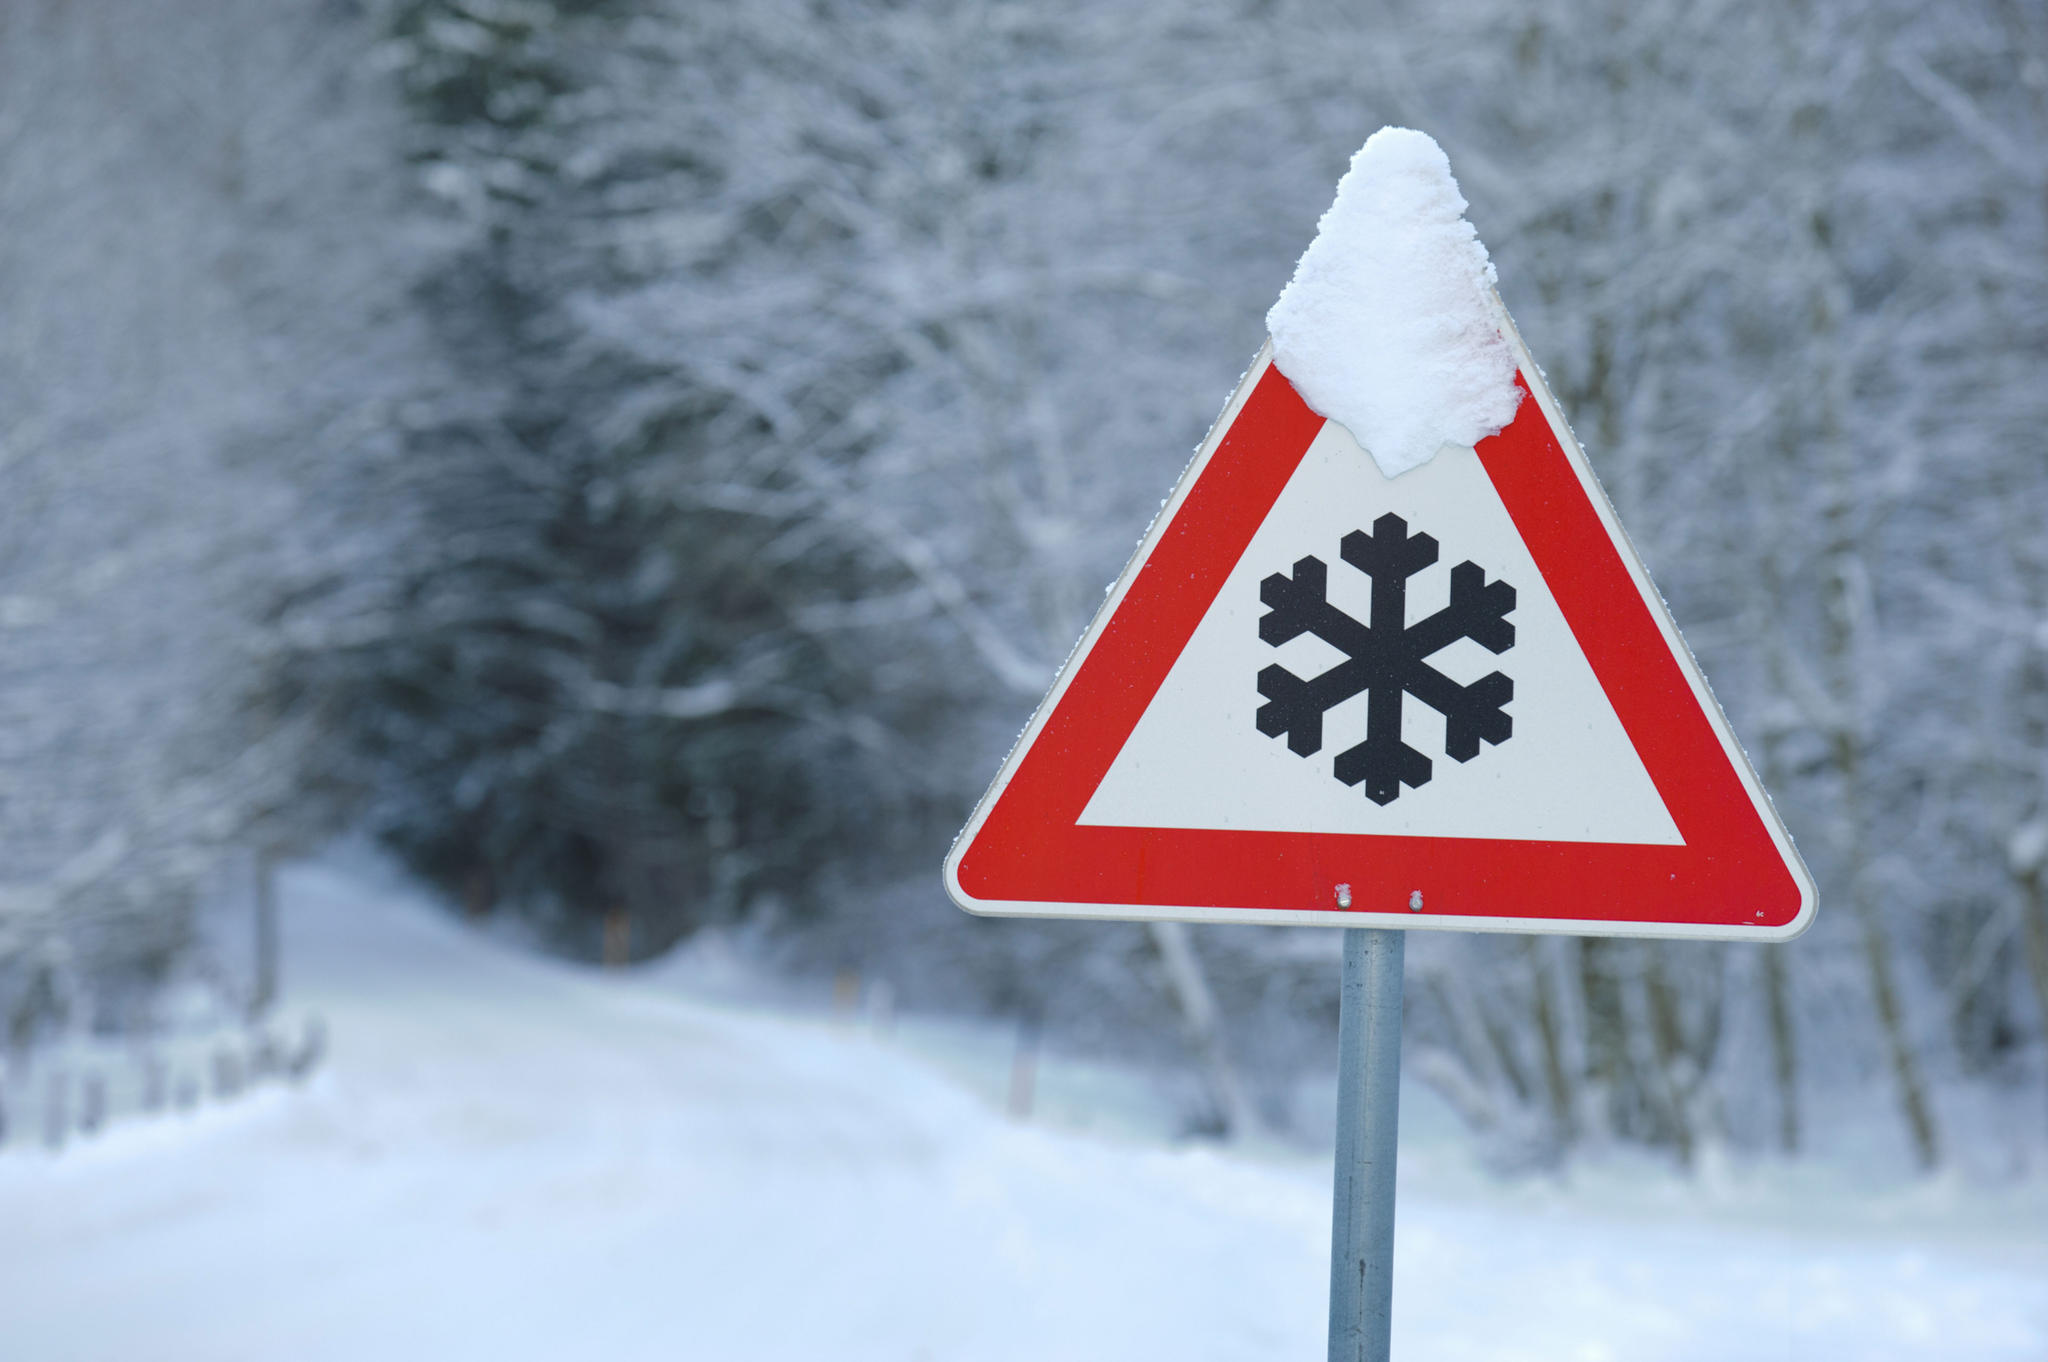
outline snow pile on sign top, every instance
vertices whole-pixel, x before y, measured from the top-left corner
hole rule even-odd
[[[1496,433],[1512,419],[1520,398],[1514,364],[1491,291],[1495,270],[1474,228],[1463,217],[1467,202],[1458,189],[1445,154],[1428,134],[1390,126],[1377,132],[1357,152],[1295,273],[1267,317],[1275,363],[1314,411],[1345,426],[1389,478],[1423,464],[1445,446],[1468,446]]]

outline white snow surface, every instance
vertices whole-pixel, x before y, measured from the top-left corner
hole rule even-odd
[[[311,1085],[113,1131],[59,1155],[10,1149],[0,1160],[0,1353],[10,1361],[236,1359],[890,1359],[1304,1359],[1322,1357],[1329,1207],[1328,1156],[1181,1144],[1131,1128],[1116,1137],[1016,1123],[936,1065],[906,1025],[880,1034],[857,1023],[713,1000],[675,968],[603,973],[542,961],[467,929],[393,884],[331,866],[297,870],[284,880],[293,997],[329,1018],[333,1058]],[[2037,1359],[2048,1355],[2048,1263],[2037,1188],[1974,1190],[1944,1183],[1797,1205],[1720,1176],[1690,1183],[1642,1167],[1576,1181],[1500,1183],[1483,1176],[1412,1088],[1404,1112],[1394,1331],[1397,1357],[1512,1362],[1546,1359]]]
[[[1345,426],[1389,478],[1425,463],[1445,446],[1470,446],[1499,431],[1512,419],[1521,397],[1492,288],[1496,272],[1476,231],[1462,216],[1467,206],[1444,152],[1427,133],[1387,126],[1374,133],[1354,155],[1314,238],[1267,318],[1275,362],[1314,411]]]

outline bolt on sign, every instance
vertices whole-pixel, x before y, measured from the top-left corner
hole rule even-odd
[[[960,907],[983,914],[1771,940],[1797,936],[1815,911],[1814,885],[1521,339],[1495,299],[1498,322],[1514,357],[1520,402],[1498,433],[1387,477],[1345,426],[1314,411],[1263,348],[969,821],[944,865],[947,888]]]

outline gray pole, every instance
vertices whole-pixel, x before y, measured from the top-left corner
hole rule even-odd
[[[1385,1362],[1389,1358],[1403,974],[1405,935],[1401,930],[1345,929],[1342,991],[1328,1352],[1329,1362]]]

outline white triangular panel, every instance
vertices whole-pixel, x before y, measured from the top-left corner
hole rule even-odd
[[[1088,804],[1080,822],[1093,825],[1678,845],[1683,841],[1475,452],[1448,448],[1424,466],[1388,480],[1340,424],[1327,421]],[[1451,567],[1469,559],[1516,590],[1514,647],[1497,656],[1466,639],[1432,656],[1430,664],[1462,685],[1498,669],[1513,679],[1512,736],[1462,764],[1445,755],[1443,718],[1410,695],[1403,706],[1403,739],[1433,761],[1431,779],[1382,807],[1332,774],[1334,755],[1365,737],[1367,697],[1362,694],[1327,711],[1321,751],[1302,757],[1257,730],[1258,672],[1275,661],[1306,679],[1344,659],[1336,648],[1308,635],[1276,648],[1259,639],[1260,581],[1313,554],[1328,566],[1328,600],[1362,621],[1370,614],[1371,581],[1339,558],[1339,541],[1390,511],[1440,543],[1437,563],[1408,582],[1407,621],[1414,623],[1448,603]]]

